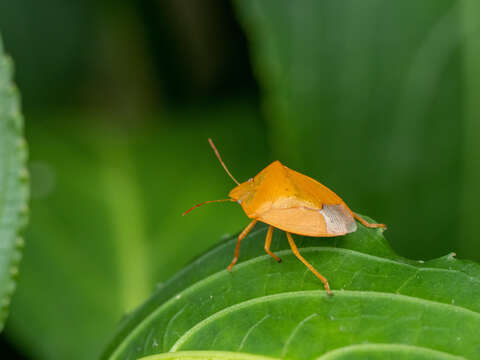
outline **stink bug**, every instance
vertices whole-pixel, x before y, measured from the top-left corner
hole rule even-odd
[[[307,176],[288,168],[278,161],[274,161],[254,177],[242,183],[238,182],[229,171],[222,159],[212,140],[208,140],[222,166],[237,186],[231,190],[227,199],[208,201],[198,204],[186,211],[183,216],[197,207],[208,203],[230,201],[239,203],[248,217],[252,220],[238,236],[234,257],[228,268],[230,272],[238,260],[240,243],[259,221],[269,225],[264,246],[266,252],[278,262],[282,260],[270,250],[274,227],[285,231],[291,249],[295,255],[315,276],[321,280],[328,294],[332,294],[327,279],[323,276],[300,254],[291,234],[296,234],[315,237],[329,237],[345,235],[357,230],[356,219],[365,226],[371,228],[387,228],[384,224],[369,223],[351,210],[341,198],[328,188],[315,180]]]

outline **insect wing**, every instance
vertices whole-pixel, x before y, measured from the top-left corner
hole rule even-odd
[[[325,220],[327,232],[330,234],[337,234],[339,235],[348,233],[353,232],[357,230],[357,225],[354,219],[350,213],[347,209],[342,203],[338,205],[324,205],[320,211],[323,216]]]

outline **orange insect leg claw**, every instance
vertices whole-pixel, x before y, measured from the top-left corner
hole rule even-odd
[[[321,280],[329,296],[333,296],[333,293],[331,292],[330,287],[326,278],[319,273],[311,264],[307,262],[299,252],[297,247],[290,233],[289,232],[285,232],[292,251],[299,260],[312,272],[313,272],[316,277]]]
[[[358,215],[354,213],[353,214],[354,218],[356,219],[365,226],[369,228],[379,228],[386,229],[386,225],[385,224],[371,223],[368,222]]]
[[[240,245],[241,242],[253,228],[256,224],[258,220],[252,220],[243,231],[239,234],[235,250],[235,254],[233,259],[229,266],[227,267],[228,271],[231,271],[233,267],[236,263],[238,261]]]
[[[273,226],[269,226],[266,237],[265,246],[264,248],[266,252],[278,262],[279,262],[283,261],[271,251],[270,248],[272,239],[273,231]]]

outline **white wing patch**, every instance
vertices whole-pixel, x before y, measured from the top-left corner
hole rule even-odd
[[[328,233],[340,235],[356,231],[357,229],[357,225],[355,221],[351,215],[344,206],[340,204],[341,205],[323,205],[323,208],[319,211],[322,215],[324,217]]]

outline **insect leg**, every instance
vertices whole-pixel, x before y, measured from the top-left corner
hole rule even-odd
[[[227,269],[231,271],[233,267],[236,263],[238,259],[239,253],[240,244],[243,238],[245,238],[247,234],[251,231],[257,222],[257,220],[252,220],[243,231],[239,234],[235,250],[235,254],[233,259]]]
[[[272,252],[271,252],[270,248],[272,239],[273,231],[273,226],[269,226],[266,237],[265,246],[264,248],[266,252],[278,262],[281,262],[282,260]]]
[[[386,225],[384,224],[370,223],[365,220],[361,217],[355,213],[353,213],[354,218],[356,219],[365,226],[371,228],[379,228],[386,229]]]
[[[311,264],[307,262],[299,252],[297,247],[290,233],[289,232],[285,232],[289,243],[292,250],[295,255],[309,270],[313,272],[316,277],[321,280],[329,296],[332,296],[333,294],[330,289],[330,287],[326,278],[319,273]]]

